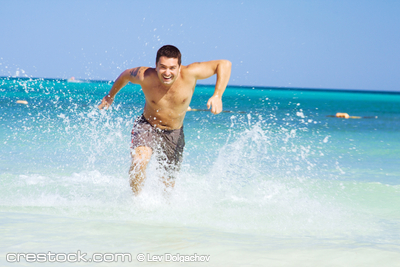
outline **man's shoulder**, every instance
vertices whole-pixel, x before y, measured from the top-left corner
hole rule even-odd
[[[144,73],[144,76],[152,75],[156,73],[156,69],[152,67],[141,67]]]
[[[184,66],[183,64],[181,67],[181,72],[183,72],[188,75],[195,75],[195,74],[199,69],[201,66],[201,62],[196,62],[192,63],[188,65]]]
[[[193,63],[192,63],[188,65],[185,66],[183,65],[182,64],[182,68],[189,70],[193,69],[201,65],[202,62],[195,62]]]
[[[140,67],[132,68],[131,70],[134,74],[138,74],[140,73],[147,74],[154,73],[156,72],[155,68],[144,66],[138,66]]]
[[[154,68],[142,66],[138,67],[136,67],[129,69],[126,70],[126,72],[131,78],[136,79],[143,80],[147,77],[155,73],[156,72]]]
[[[196,70],[194,65],[192,65],[196,63],[191,63],[193,64],[185,65],[181,65],[181,72],[180,70],[181,77],[185,80],[189,79],[190,80],[194,79],[196,75]]]
[[[184,67],[185,67],[186,71],[192,73],[201,72],[210,68],[214,67],[216,61],[205,61],[203,62],[195,62],[190,64],[186,66],[181,66]]]
[[[186,77],[190,77],[196,79],[197,79],[206,73],[210,71],[211,68],[209,62],[195,62],[186,66],[182,66],[182,71]]]

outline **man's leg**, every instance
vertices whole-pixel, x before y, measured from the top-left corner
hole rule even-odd
[[[129,171],[130,179],[130,187],[131,185],[133,191],[136,196],[140,193],[144,183],[145,179],[145,173],[147,165],[150,160],[152,154],[152,150],[150,147],[140,146],[135,148],[133,152],[131,154],[132,159],[131,166]]]
[[[175,184],[176,176],[178,175],[180,168],[182,160],[182,153],[180,150],[176,150],[174,154],[165,155],[165,156],[161,161],[159,158],[159,164],[160,164],[159,168],[162,173],[160,180],[165,186],[165,191],[169,191],[174,188]]]
[[[181,128],[165,134],[163,137],[165,140],[163,144],[164,158],[162,160],[164,164],[162,164],[164,170],[164,174],[161,179],[165,186],[165,191],[169,191],[169,190],[174,188],[176,177],[178,174],[181,166],[184,147],[185,145],[184,137],[183,128]]]

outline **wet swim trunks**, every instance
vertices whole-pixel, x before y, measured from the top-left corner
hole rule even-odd
[[[153,126],[146,120],[143,114],[135,120],[131,135],[132,143],[132,149],[141,146],[151,147],[157,156],[157,160],[169,171],[179,171],[180,166],[182,159],[183,150],[185,145],[183,128],[172,130],[163,130]]]

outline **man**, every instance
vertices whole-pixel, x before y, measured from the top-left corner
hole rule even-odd
[[[132,161],[130,169],[130,184],[135,195],[139,194],[145,180],[145,171],[152,154],[156,154],[159,165],[164,167],[163,181],[166,187],[173,187],[175,183],[174,178],[180,167],[184,145],[183,121],[191,100],[198,79],[207,79],[216,73],[217,79],[213,96],[208,100],[207,106],[214,115],[222,112],[222,95],[229,81],[231,70],[231,63],[227,60],[219,60],[195,63],[185,66],[181,66],[181,52],[175,47],[167,44],[158,50],[156,58],[156,68],[140,67],[125,70],[114,83],[109,93],[103,99],[98,109],[108,108],[112,103],[116,94],[129,82],[141,85],[145,98],[145,104],[143,114],[136,119],[132,132],[132,148],[131,153]]]

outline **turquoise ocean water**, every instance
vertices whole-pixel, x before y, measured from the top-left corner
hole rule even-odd
[[[139,262],[135,257],[140,253],[152,255],[210,255],[209,261],[189,264],[210,266],[400,266],[400,94],[388,93],[314,90],[293,90],[274,88],[228,87],[223,98],[225,113],[215,115],[205,111],[188,111],[184,124],[186,140],[183,165],[172,194],[166,197],[158,180],[155,163],[150,162],[143,194],[138,198],[133,197],[128,181],[130,133],[134,119],[141,114],[144,100],[140,87],[130,84],[118,94],[112,108],[107,111],[99,111],[96,106],[111,87],[111,82],[91,81],[69,83],[65,80],[47,79],[0,78],[0,236],[0,266],[17,265],[6,261],[8,253],[72,253],[79,250],[88,254],[87,259],[93,253],[131,253],[132,262],[75,262],[76,266],[136,266],[157,264],[149,261]],[[213,86],[197,86],[190,106],[195,109],[205,109],[207,100],[213,93]],[[339,111],[361,119],[342,119],[330,117]],[[159,265],[188,266],[188,262],[164,261]],[[18,266],[42,266],[44,263],[29,263],[22,259]],[[18,104],[17,100],[24,100],[29,104]]]

